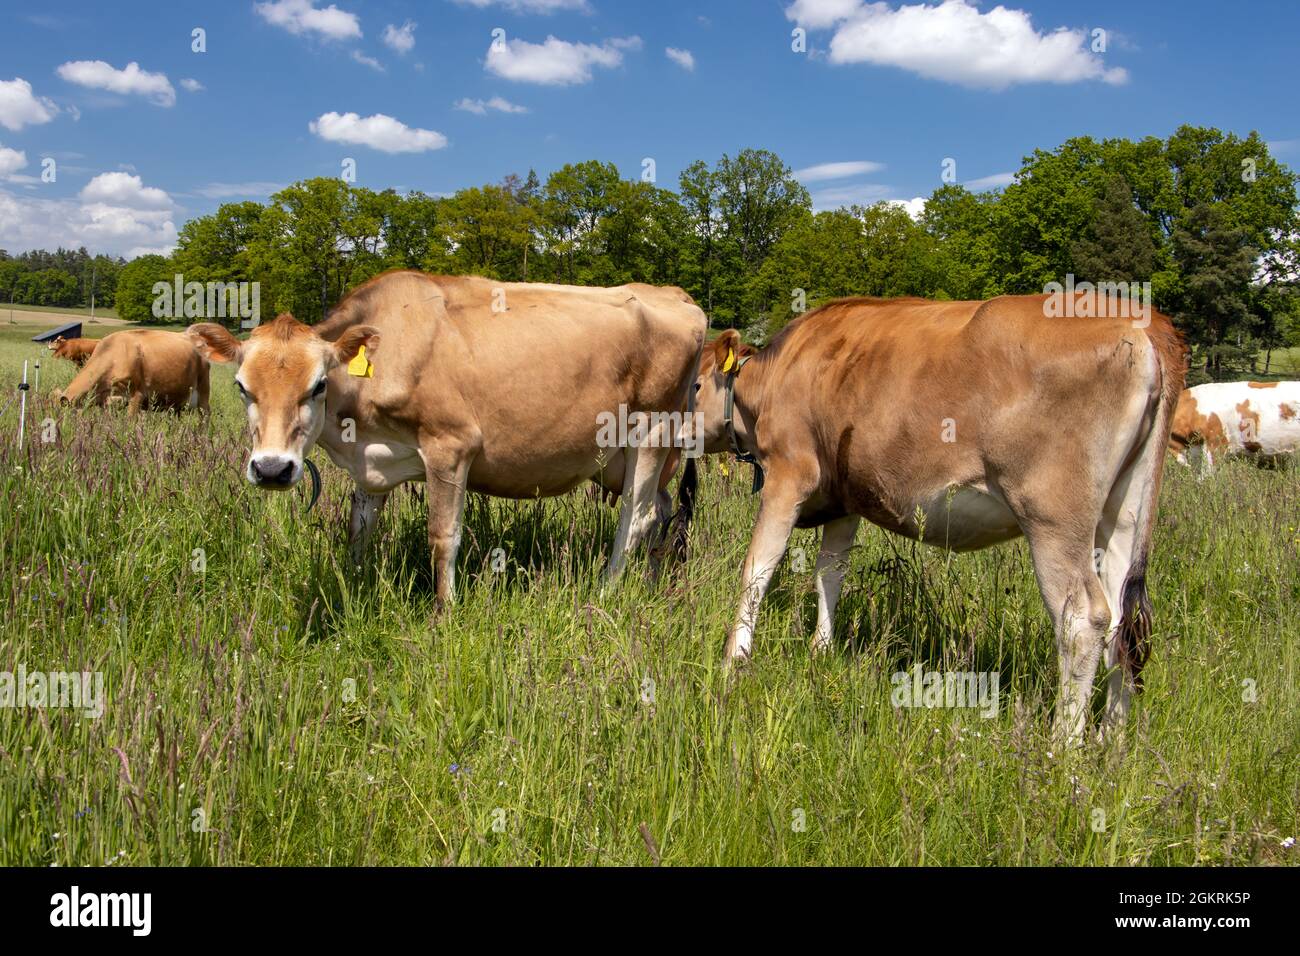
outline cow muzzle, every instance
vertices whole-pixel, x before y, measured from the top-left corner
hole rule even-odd
[[[302,478],[304,470],[302,459],[281,454],[259,453],[250,457],[247,469],[247,477],[250,483],[267,490],[285,490],[292,487]]]

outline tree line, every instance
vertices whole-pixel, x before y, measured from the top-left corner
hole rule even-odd
[[[939,185],[916,220],[898,204],[880,203],[814,212],[810,194],[778,155],[754,149],[685,168],[674,191],[644,179],[624,179],[613,164],[591,161],[567,165],[542,180],[533,172],[445,196],[377,191],[332,178],[305,179],[259,202],[229,203],[184,225],[172,256],[144,256],[120,267],[115,301],[122,318],[153,322],[154,284],[181,274],[187,282],[259,282],[262,315],[288,311],[307,323],[318,321],[349,289],[384,270],[402,268],[521,281],[608,285],[634,281],[682,286],[703,306],[715,328],[734,326],[761,343],[803,310],[833,298],[854,295],[971,299],[1040,292],[1053,281],[1149,283],[1155,307],[1173,316],[1189,340],[1199,379],[1265,370],[1272,349],[1300,344],[1300,224],[1297,211],[1297,176],[1274,158],[1256,132],[1244,138],[1210,128],[1184,126],[1165,139],[1071,139],[1053,150],[1035,150],[1005,188],[977,193],[953,182]]]
[[[83,247],[76,250],[59,248],[55,251],[35,250],[12,256],[0,248],[0,294],[5,302],[58,307],[82,307],[91,305],[92,292],[96,306],[107,308],[114,307],[118,274],[126,263],[126,259],[91,254]]]

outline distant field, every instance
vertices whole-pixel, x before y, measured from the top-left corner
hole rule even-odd
[[[1294,347],[1287,349],[1273,350],[1269,365],[1269,376],[1291,376],[1300,377],[1300,347]],[[1261,351],[1259,358],[1258,368],[1263,371],[1265,356]]]
[[[69,321],[78,318],[89,317],[90,313],[89,307],[63,307],[32,305],[27,305],[20,303],[15,303],[13,307],[16,316],[26,313],[51,317],[51,321],[61,315],[70,316]],[[97,306],[95,310],[95,318],[113,321],[120,321],[114,308],[106,308]],[[0,303],[0,321],[8,322],[9,308],[8,304]]]
[[[16,377],[32,345],[0,335],[0,671],[84,670],[103,674],[108,708],[98,720],[67,710],[0,708],[0,865],[449,864],[651,864],[653,851],[665,864],[1300,864],[1300,794],[1300,470],[1265,471],[1232,463],[1201,483],[1171,463],[1152,551],[1153,653],[1124,748],[1061,753],[1047,735],[1057,680],[1054,641],[1023,542],[956,557],[866,528],[851,561],[833,654],[811,659],[813,532],[799,532],[762,612],[752,665],[732,681],[718,667],[755,506],[747,470],[704,466],[690,564],[657,586],[634,565],[622,586],[603,593],[598,577],[616,513],[579,493],[534,504],[470,497],[455,607],[434,613],[422,487],[395,492],[363,569],[350,568],[343,540],[349,481],[318,452],[326,488],[316,512],[304,512],[305,492],[260,494],[240,477],[248,430],[229,367],[213,368],[211,419],[58,408],[47,396],[71,378],[72,366],[56,363],[29,404],[27,448],[16,453]],[[891,674],[920,663],[928,670],[981,670],[1001,675],[998,713],[891,707]]]

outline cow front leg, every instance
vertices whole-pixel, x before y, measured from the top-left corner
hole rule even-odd
[[[748,658],[751,652],[754,629],[761,603],[775,571],[784,554],[803,499],[791,482],[782,481],[778,475],[769,475],[742,571],[740,606],[724,649],[724,666]]]
[[[455,586],[455,563],[462,535],[465,498],[469,461],[467,457],[450,453],[426,452],[425,456],[428,511],[428,532],[436,599],[440,606],[453,602]]]
[[[360,565],[375,529],[379,514],[390,493],[371,494],[356,486],[351,495],[351,508],[348,531],[349,556],[354,567]]]

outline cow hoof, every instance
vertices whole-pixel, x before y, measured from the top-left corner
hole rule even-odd
[[[740,652],[729,652],[724,654],[722,666],[723,672],[726,674],[738,673],[747,666],[751,658],[748,654]]]

